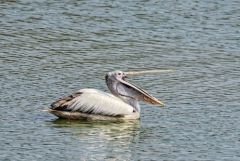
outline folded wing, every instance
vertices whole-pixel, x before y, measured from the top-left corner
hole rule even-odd
[[[82,89],[77,92],[69,96],[65,97],[62,98],[51,104],[51,109],[63,111],[76,111],[89,114],[97,114],[109,116],[126,115],[130,114],[134,111],[133,107],[128,104],[124,102],[120,99],[110,94],[94,89]]]

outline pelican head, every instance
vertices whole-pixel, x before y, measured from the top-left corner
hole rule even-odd
[[[139,106],[138,101],[143,101],[150,104],[156,104],[162,106],[164,106],[164,104],[156,98],[152,96],[147,92],[141,88],[127,81],[126,81],[125,77],[126,79],[128,75],[128,72],[118,71],[120,70],[112,72],[107,73],[105,77],[107,85],[112,94],[118,97],[124,101],[125,102],[131,105],[138,111],[140,111],[140,107]]]
[[[109,80],[114,81],[119,81],[117,80],[121,79],[125,80],[123,79],[127,77],[127,76],[123,71],[117,70],[118,71],[108,72],[105,77],[106,81],[106,84]]]

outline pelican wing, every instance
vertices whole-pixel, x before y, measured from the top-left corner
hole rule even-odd
[[[51,104],[51,109],[63,111],[76,111],[89,114],[97,114],[110,116],[123,115],[127,115],[132,113],[134,109],[133,108],[133,107],[128,104],[124,102],[120,99],[112,95],[98,90],[92,89],[82,89],[77,92],[69,96],[65,97],[62,98]]]

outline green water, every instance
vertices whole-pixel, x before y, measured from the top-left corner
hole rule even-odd
[[[0,99],[0,160],[59,160],[166,160],[208,160],[229,161],[240,160],[240,117],[240,103],[239,99],[240,87],[240,20],[239,10],[240,2],[236,0],[210,1],[193,1],[189,0],[179,1],[108,1],[64,1],[2,0],[0,4],[0,82],[1,86]],[[91,87],[106,91],[104,76],[106,72],[119,69],[124,71],[133,70],[157,69],[176,69],[174,73],[136,77],[129,80],[142,87],[161,100],[166,104],[166,108],[161,108],[141,103],[142,111],[142,116],[140,121],[122,123],[100,122],[84,122],[64,120],[58,120],[55,116],[41,111],[49,106],[56,99],[82,88]]]

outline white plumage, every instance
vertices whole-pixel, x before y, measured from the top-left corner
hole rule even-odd
[[[128,104],[124,102],[119,98],[111,94],[106,93],[95,89],[82,89],[77,92],[81,93],[80,95],[69,102],[66,103],[67,107],[66,109],[72,111],[78,111],[83,113],[87,113],[98,114],[114,116],[119,115],[127,115],[132,113],[133,111],[133,107]]]

